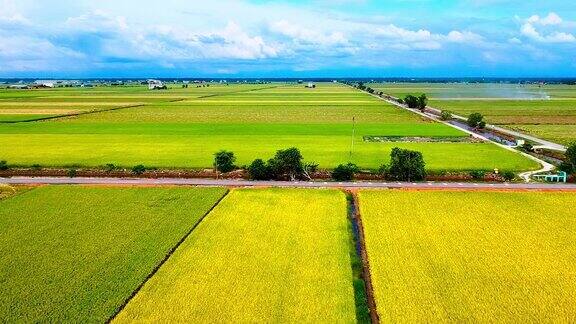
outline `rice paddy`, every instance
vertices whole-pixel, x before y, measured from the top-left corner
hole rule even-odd
[[[220,188],[205,189],[187,188],[116,188],[60,186],[48,186],[25,191],[0,201],[0,279],[2,290],[0,297],[0,322],[104,322],[115,313],[124,302],[152,271],[226,191]]]
[[[206,168],[212,165],[211,159],[214,152],[224,149],[235,152],[240,165],[249,164],[254,158],[265,158],[280,149],[294,146],[300,148],[307,160],[319,163],[322,168],[330,169],[349,160],[366,169],[375,169],[388,162],[389,152],[396,146],[422,149],[430,170],[450,170],[495,169],[519,171],[538,168],[533,161],[490,144],[451,143],[370,143],[363,140],[364,136],[411,136],[466,137],[464,133],[439,123],[432,122],[340,84],[322,83],[315,89],[306,89],[301,85],[278,83],[261,85],[227,85],[213,84],[209,87],[182,89],[174,88],[164,92],[151,92],[143,87],[135,87],[24,91],[5,90],[0,93],[0,109],[24,112],[36,111],[39,115],[24,114],[8,115],[0,114],[0,118],[41,117],[52,109],[80,111],[94,103],[102,109],[85,114],[39,122],[0,124],[0,157],[14,165],[27,166],[35,164],[58,167],[69,165],[95,167],[109,163],[127,167],[139,164],[162,168]],[[127,108],[121,105],[132,104]]]
[[[346,323],[355,323],[355,312],[346,203],[346,198],[342,192],[331,190],[289,190],[275,189],[261,190],[235,189],[211,212],[153,277],[144,286],[115,319],[115,323],[134,322],[227,322],[241,323],[266,322],[299,323],[307,322]]]
[[[475,112],[482,113],[488,122],[514,129],[562,144],[568,144],[576,140],[576,133],[574,129],[576,125],[576,86],[564,85],[533,85],[499,84],[409,84],[374,84],[373,87],[392,95],[403,97],[408,94],[416,94],[425,93],[432,98],[429,104],[435,108],[451,111],[462,116],[467,116]]]
[[[576,219],[571,207],[576,196],[572,193],[534,192],[484,192],[364,191],[359,194],[360,205],[366,238],[366,243],[378,313],[382,322],[574,322],[576,318],[576,236]]]

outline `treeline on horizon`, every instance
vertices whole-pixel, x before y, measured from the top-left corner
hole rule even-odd
[[[266,82],[331,82],[335,81],[344,82],[364,82],[373,83],[386,82],[409,83],[499,83],[522,84],[542,83],[576,85],[576,77],[572,78],[483,78],[479,77],[459,78],[452,77],[438,78],[417,77],[413,78],[405,77],[364,77],[332,78],[328,77],[310,78],[259,78],[255,77],[251,78],[197,78],[193,77],[187,78],[161,78],[153,77],[131,78],[122,77],[118,78],[113,77],[101,78],[40,78],[0,78],[0,82],[5,82],[45,80],[68,80],[91,81],[127,81],[155,79],[167,82],[178,81],[176,82],[189,81],[218,82],[225,81],[230,83],[243,82],[253,82],[257,81]]]

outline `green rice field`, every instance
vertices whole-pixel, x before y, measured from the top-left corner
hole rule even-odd
[[[233,191],[211,212],[161,268],[155,276],[151,278],[113,322],[164,322],[289,323],[355,323],[354,295],[350,259],[350,246],[345,196],[341,191],[331,190],[241,189]]]
[[[0,296],[0,322],[14,323],[53,322],[104,322],[112,316],[163,259],[225,193],[225,189],[219,188],[202,189],[192,188],[123,188],[56,186],[47,186],[18,192],[13,196],[0,201],[0,281],[2,289]]]
[[[576,86],[564,85],[528,85],[506,84],[453,84],[404,83],[400,84],[371,84],[374,88],[389,94],[402,98],[408,94],[416,94],[425,93],[431,98],[429,105],[435,108],[451,111],[462,116],[467,116],[475,112],[482,113],[488,122],[517,130],[563,144],[568,144],[576,140]]]
[[[346,162],[351,161],[366,169],[375,169],[388,162],[390,150],[396,146],[421,150],[424,154],[429,170],[446,170],[498,169],[517,171],[538,168],[535,163],[521,156],[489,144],[455,143],[377,143],[364,141],[364,136],[462,137],[466,134],[447,126],[432,122],[340,84],[322,83],[315,89],[306,89],[301,85],[277,83],[259,85],[229,85],[213,84],[209,87],[183,89],[174,87],[170,90],[153,92],[144,87],[105,87],[90,89],[66,89],[21,91],[9,90],[0,91],[0,110],[36,109],[43,112],[52,109],[79,109],[79,102],[87,108],[92,104],[101,105],[102,109],[91,113],[43,121],[20,123],[0,123],[0,157],[15,165],[67,166],[72,165],[95,167],[110,163],[126,167],[141,164],[151,167],[168,168],[204,168],[212,166],[212,155],[223,148],[236,153],[238,165],[249,164],[254,158],[268,158],[281,148],[298,147],[307,160],[319,163],[320,167],[329,169]],[[128,104],[130,108],[115,107]],[[355,149],[350,155],[353,140]]]
[[[568,323],[576,321],[576,236],[576,218],[571,207],[576,197],[575,193],[547,192],[499,192],[397,191],[363,191],[359,193],[360,209],[364,226],[367,250],[377,309],[381,322],[559,322]]]

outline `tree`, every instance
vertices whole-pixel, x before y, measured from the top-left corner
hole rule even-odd
[[[482,114],[478,113],[471,113],[468,118],[467,123],[469,127],[482,129],[483,128],[487,125],[486,124],[483,120],[484,118]]]
[[[408,107],[413,109],[418,108],[419,104],[419,99],[416,97],[412,95],[408,95],[404,98],[404,102]]]
[[[248,168],[248,172],[251,180],[269,180],[272,178],[268,167],[265,162],[261,159],[257,159],[252,162]]]
[[[407,95],[404,100],[404,102],[409,108],[423,110],[426,108],[428,101],[428,97],[424,94],[422,94],[418,97],[411,95]]]
[[[393,148],[391,155],[391,162],[389,172],[390,177],[396,180],[405,181],[420,181],[424,180],[426,176],[425,165],[422,153],[420,152],[397,148]]]
[[[570,144],[565,153],[565,154],[567,161],[575,167],[576,167],[576,142]]]
[[[359,172],[359,168],[354,164],[353,163],[349,163],[345,165],[341,164],[334,169],[332,173],[332,178],[337,181],[351,181],[353,178],[355,173]]]
[[[268,165],[271,171],[275,178],[279,178],[288,177],[292,181],[296,180],[297,176],[301,175],[303,171],[303,165],[302,160],[303,158],[300,152],[297,148],[289,148],[289,149],[277,151],[276,156],[268,161]]]
[[[225,173],[233,171],[235,168],[234,161],[235,163],[236,159],[233,152],[223,150],[214,154],[214,166],[216,170]]]
[[[424,111],[426,108],[428,103],[428,99],[426,95],[425,94],[421,94],[418,98],[418,103],[417,108],[422,111]]]
[[[0,162],[0,171],[4,171],[9,169],[9,167],[7,163],[7,161],[3,160],[1,161]]]
[[[311,174],[312,174],[318,171],[319,164],[318,164],[314,162],[308,162],[303,164],[303,174],[308,180],[312,180]]]
[[[453,118],[452,112],[446,110],[442,110],[440,115],[440,119],[445,121],[450,120]]]
[[[567,149],[565,153],[565,156],[566,160],[560,165],[559,169],[568,173],[572,173],[576,172],[576,142],[570,144]]]

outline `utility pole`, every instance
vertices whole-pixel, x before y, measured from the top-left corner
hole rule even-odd
[[[352,162],[352,159],[355,141],[355,115],[352,119],[352,132],[351,147],[350,151],[349,162]]]

